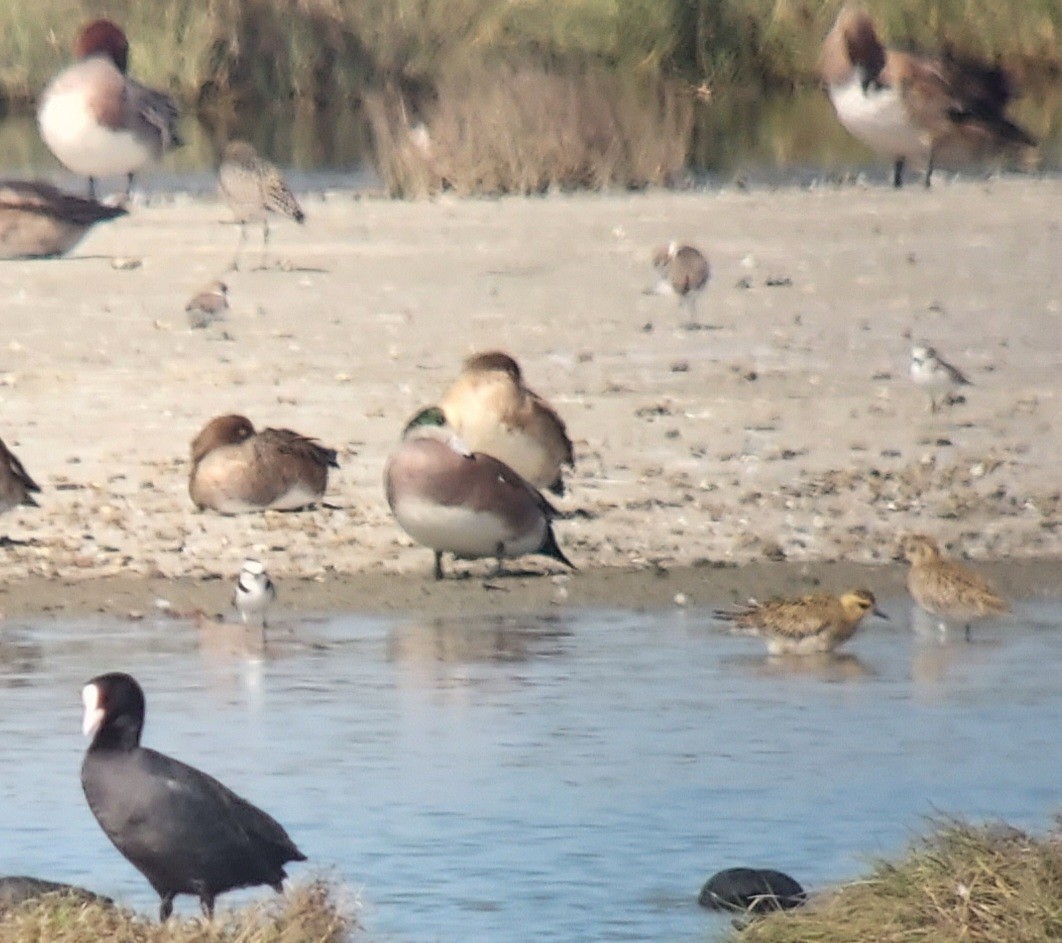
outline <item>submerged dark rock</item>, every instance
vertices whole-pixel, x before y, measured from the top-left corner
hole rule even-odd
[[[25,876],[0,876],[0,912],[13,908],[25,902],[38,899],[47,895],[59,895],[75,897],[86,902],[93,901],[104,904],[114,904],[111,899],[94,893],[78,886]]]
[[[757,913],[789,909],[803,904],[808,897],[798,881],[777,870],[737,867],[722,870],[713,875],[704,885],[699,895],[699,905],[710,909]]]

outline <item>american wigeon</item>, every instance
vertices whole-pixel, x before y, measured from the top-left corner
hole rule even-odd
[[[0,182],[0,259],[49,258],[60,256],[72,249],[96,223],[113,219],[126,214],[125,208],[108,206],[91,199],[85,199],[65,192],[45,183],[7,180]]]
[[[489,351],[467,358],[459,376],[445,393],[439,403],[449,424],[464,443],[472,450],[492,455],[509,466],[536,488],[549,490],[558,495],[564,494],[563,468],[574,464],[573,447],[564,422],[548,402],[525,385],[520,367],[512,357],[500,351]]]
[[[504,559],[539,553],[574,568],[557,544],[551,523],[557,512],[543,495],[511,468],[491,455],[469,450],[457,437],[441,408],[434,406],[419,411],[406,427],[400,442],[388,459],[384,474],[387,501],[399,525],[415,540],[435,552],[435,579],[442,579],[442,554],[448,552],[462,559],[496,558],[499,573]]]
[[[256,432],[251,422],[243,415],[227,415],[213,418],[192,441],[189,491],[193,502],[201,509],[208,508],[227,514],[266,509],[293,510],[313,504],[323,496],[327,485],[329,467],[338,467],[336,451],[291,430],[267,428]]]
[[[1002,115],[1012,95],[1008,78],[1001,69],[950,56],[928,57],[886,48],[880,41],[868,13],[852,5],[844,5],[824,42],[818,67],[839,120],[853,136],[894,162],[893,185],[902,187],[904,166],[909,161],[925,168],[925,186],[929,186],[934,164],[939,156],[977,157],[987,153],[1035,147],[1035,139]]]
[[[0,514],[19,506],[38,507],[38,505],[32,494],[39,493],[41,489],[29,475],[20,461],[10,450],[2,440],[0,440]]]

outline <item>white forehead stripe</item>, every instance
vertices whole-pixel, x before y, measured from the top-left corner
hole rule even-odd
[[[85,736],[91,735],[98,729],[104,718],[104,711],[100,705],[101,699],[101,693],[97,685],[90,683],[83,688],[82,695],[84,710],[82,729]]]

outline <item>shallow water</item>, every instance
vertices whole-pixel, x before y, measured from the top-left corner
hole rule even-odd
[[[871,621],[850,643],[848,654],[824,662],[768,660],[758,640],[723,633],[706,611],[553,613],[542,617],[429,621],[342,616],[277,624],[263,652],[238,629],[213,627],[207,635],[185,622],[2,623],[0,634],[0,873],[24,873],[82,884],[153,914],[158,902],[144,880],[107,844],[80,794],[80,686],[97,672],[120,669],[137,675],[149,697],[145,743],[201,767],[277,816],[311,860],[292,872],[333,871],[358,893],[370,939],[394,941],[705,941],[722,932],[726,921],[696,907],[699,885],[718,868],[746,864],[781,868],[812,889],[863,873],[868,857],[896,853],[937,814],[1004,819],[1020,827],[1045,828],[1059,805],[1062,607],[1058,601],[1028,603],[1006,622],[981,627],[971,643],[912,633],[906,601],[892,600],[892,622]],[[194,912],[194,901],[179,898],[180,912]],[[229,905],[260,891],[222,897]]]
[[[749,183],[780,184],[806,183],[829,175],[863,173],[883,184],[891,171],[888,162],[874,156],[841,128],[825,95],[816,89],[787,94],[749,95],[721,94],[696,106],[690,161],[695,176],[712,186],[738,180]],[[182,119],[180,132],[185,145],[138,176],[138,187],[148,191],[186,191],[195,194],[214,193],[220,143],[237,136],[251,140],[259,151],[286,169],[290,182],[297,191],[335,187],[369,189],[380,186],[371,168],[371,136],[365,117],[355,110],[275,107],[239,112],[225,127],[209,127],[189,114]],[[33,116],[16,115],[0,120],[0,176],[46,178],[80,193],[85,181],[64,171],[42,142]],[[1050,89],[1015,101],[1010,115],[1041,141],[1041,169],[1053,173],[1062,169],[1062,91]],[[106,181],[109,187],[124,185],[124,181]]]

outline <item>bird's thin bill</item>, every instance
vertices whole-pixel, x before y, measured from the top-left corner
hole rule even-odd
[[[84,710],[82,727],[83,735],[91,736],[97,731],[103,720],[105,712],[100,705],[101,696],[99,690],[95,684],[88,684],[83,688],[82,695]]]

